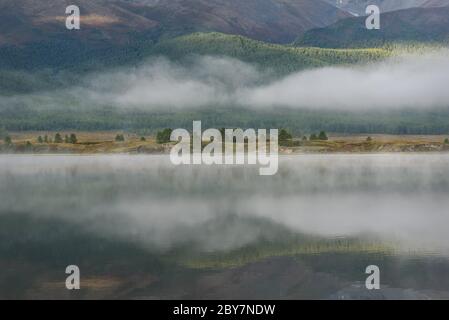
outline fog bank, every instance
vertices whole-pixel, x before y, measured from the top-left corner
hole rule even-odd
[[[424,110],[449,106],[449,91],[447,87],[449,80],[449,50],[440,50],[430,53],[394,57],[383,62],[360,66],[341,66],[320,68],[294,73],[283,78],[273,77],[274,73],[234,59],[213,57],[197,57],[184,64],[176,63],[161,57],[151,59],[136,67],[126,67],[98,74],[92,74],[82,79],[78,86],[56,91],[50,91],[26,95],[4,96],[0,97],[0,106],[17,106],[67,108],[71,106],[94,108],[100,106],[113,106],[120,109],[141,109],[151,111],[186,109],[199,107],[216,108],[231,106],[251,107],[257,110],[281,107],[296,109],[367,111],[372,110],[413,109]]]

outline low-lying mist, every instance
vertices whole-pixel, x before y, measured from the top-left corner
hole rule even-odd
[[[375,237],[387,242],[397,242],[400,248],[411,250],[431,250],[441,254],[449,254],[449,237],[447,233],[449,200],[447,196],[449,189],[449,155],[316,155],[281,157],[279,173],[272,177],[260,177],[256,168],[221,166],[173,167],[166,156],[27,156],[12,155],[0,157],[0,220],[9,215],[27,215],[33,217],[33,226],[51,219],[61,220],[61,227],[66,224],[94,235],[115,240],[134,243],[149,250],[165,251],[187,245],[203,252],[232,250],[261,241],[275,242],[289,232],[327,239],[338,237]],[[32,242],[47,241],[35,238]]]
[[[188,63],[176,63],[161,57],[151,59],[136,67],[128,67],[84,77],[77,86],[57,91],[49,91],[36,94],[1,97],[0,104],[7,105],[16,104],[34,107],[47,107],[66,108],[72,106],[114,106],[120,109],[141,109],[145,110],[184,109],[203,107],[241,106],[262,109],[279,107],[336,110],[386,110],[407,108],[424,110],[449,106],[449,91],[446,86],[449,81],[449,50],[442,49],[426,53],[397,56],[382,62],[361,66],[341,66],[320,68],[294,73],[282,78],[275,77],[274,73],[240,61],[224,57],[198,57],[190,59]]]

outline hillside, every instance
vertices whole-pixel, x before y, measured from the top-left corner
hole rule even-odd
[[[77,31],[70,31],[65,28],[65,8],[74,2],[69,0],[48,0],[44,1],[24,0],[0,0],[0,26],[2,31],[0,37],[0,46],[20,46],[44,42],[51,42],[71,39],[85,45],[102,46],[105,42],[115,46],[119,44],[124,45],[140,36],[145,37],[151,32],[152,37],[180,35],[200,31],[212,31],[242,35],[255,39],[277,43],[290,43],[306,30],[331,24],[348,15],[345,12],[321,0],[156,0],[80,0],[76,2],[81,12],[81,29]]]
[[[213,31],[244,36],[254,39],[275,43],[290,43],[299,35],[312,28],[327,26],[348,15],[341,10],[321,0],[187,0],[170,0],[148,1],[139,1],[147,6],[140,12],[143,16],[159,22],[163,27],[165,32],[178,35],[193,32],[208,32]]]
[[[83,51],[83,47],[77,47],[65,55],[58,55],[59,51],[51,47],[37,46],[20,54],[16,51],[0,50],[0,63],[4,68],[0,72],[0,93],[5,94],[24,93],[42,90],[49,90],[53,88],[75,84],[83,74],[118,66],[124,66],[128,64],[137,64],[150,57],[162,55],[176,61],[182,61],[192,55],[202,55],[225,56],[237,59],[256,65],[263,69],[269,69],[280,75],[304,69],[335,64],[349,64],[380,60],[391,55],[391,51],[383,48],[375,49],[358,49],[340,50],[313,48],[300,48],[284,45],[271,44],[246,38],[241,36],[229,35],[218,33],[195,33],[161,41],[156,44],[149,42],[138,43],[123,50],[119,48],[107,50],[89,50]]]
[[[81,30],[66,30],[65,25],[65,7],[73,3],[68,0],[33,1],[29,0],[0,0],[0,68],[12,70],[39,70],[44,68],[69,69],[89,69],[101,67],[122,65],[132,61],[141,61],[157,42],[196,32],[218,32],[243,36],[274,43],[290,43],[308,29],[326,26],[348,15],[339,9],[320,0],[250,0],[246,1],[204,0],[81,0],[77,2],[81,12]]]
[[[367,30],[365,26],[365,17],[359,17],[344,19],[330,26],[324,28],[309,30],[294,43],[299,46],[313,46],[331,48],[341,48],[381,46],[387,43],[398,42],[448,43],[449,39],[449,6],[444,7],[415,8],[385,13],[381,16],[381,30]]]
[[[264,68],[270,68],[276,70],[281,73],[286,73],[301,70],[308,68],[340,64],[350,64],[367,62],[380,60],[390,55],[390,51],[382,48],[376,49],[341,49],[297,48],[290,46],[271,44],[253,40],[240,36],[222,34],[218,33],[196,33],[161,42],[151,49],[151,53],[155,55],[163,55],[174,59],[178,59],[193,54],[202,55],[227,56],[258,65]]]

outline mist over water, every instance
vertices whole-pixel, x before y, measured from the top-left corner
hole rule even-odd
[[[188,243],[200,251],[206,252],[234,250],[261,241],[276,241],[285,231],[328,239],[339,237],[370,237],[397,244],[401,251],[430,251],[443,255],[449,254],[449,236],[447,232],[449,200],[449,154],[389,154],[385,155],[318,155],[280,156],[279,173],[271,177],[258,176],[258,167],[222,166],[173,166],[167,156],[136,156],[120,155],[82,156],[6,155],[0,156],[0,220],[7,215],[31,215],[35,221],[44,223],[48,219],[55,219],[88,233],[109,239],[131,243],[151,251],[164,252]]]

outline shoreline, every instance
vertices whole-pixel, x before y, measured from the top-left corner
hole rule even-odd
[[[139,136],[135,134],[124,134],[125,141],[114,141],[116,132],[76,132],[78,140],[75,144],[63,142],[59,143],[51,142],[51,138],[55,133],[46,131],[45,136],[50,137],[49,142],[39,142],[37,137],[45,134],[41,132],[17,132],[11,134],[12,140],[10,146],[0,141],[0,154],[85,154],[89,155],[104,154],[149,154],[160,155],[169,154],[175,143],[157,143],[154,136]],[[449,143],[445,142],[449,135],[388,135],[378,134],[368,135],[364,134],[352,135],[342,135],[334,134],[329,136],[329,140],[311,140],[304,141],[298,138],[287,141],[281,141],[279,145],[279,155],[308,154],[371,154],[394,153],[442,153],[449,152]]]

